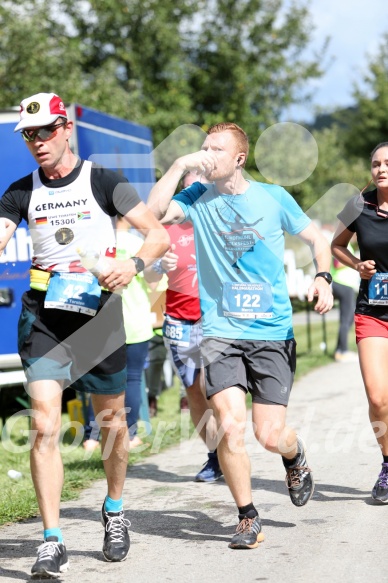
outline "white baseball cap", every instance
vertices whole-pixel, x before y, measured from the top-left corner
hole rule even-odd
[[[23,100],[20,105],[20,120],[14,130],[14,132],[28,128],[44,126],[49,125],[55,121],[60,116],[67,119],[67,113],[62,99],[57,95],[53,93],[39,93]]]

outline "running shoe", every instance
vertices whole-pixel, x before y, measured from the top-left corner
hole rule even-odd
[[[285,466],[286,472],[286,476],[285,480],[292,503],[299,507],[304,506],[309,501],[313,494],[314,490],[314,482],[311,470],[307,464],[305,452],[305,447],[302,440],[298,435],[297,439],[298,445],[298,453],[295,464],[291,466]]]
[[[209,483],[217,481],[223,474],[218,461],[217,453],[209,452],[208,455],[208,459],[205,463],[200,471],[195,477],[195,482],[205,482]]]
[[[382,463],[382,469],[372,491],[372,498],[383,503],[388,503],[388,463]]]
[[[59,578],[61,574],[67,570],[69,566],[65,544],[58,542],[58,538],[55,536],[49,536],[38,548],[38,556],[36,561],[31,570],[32,579],[42,579]]]
[[[264,540],[264,536],[261,532],[261,519],[257,516],[253,518],[244,517],[239,523],[236,529],[236,532],[228,546],[234,549],[251,549],[255,548]]]
[[[131,524],[129,520],[125,519],[123,511],[117,512],[109,512],[105,511],[105,501],[102,506],[101,517],[101,521],[105,529],[103,548],[103,553],[106,561],[113,562],[120,562],[125,560],[128,554],[130,546],[130,540],[128,530]]]

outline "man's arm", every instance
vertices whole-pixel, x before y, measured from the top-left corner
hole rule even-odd
[[[331,255],[329,243],[323,235],[312,222],[310,225],[298,234],[298,237],[306,243],[310,247],[314,263],[317,273],[322,272],[329,272],[331,264]],[[314,297],[319,296],[314,309],[321,314],[328,312],[333,306],[333,297],[330,284],[322,277],[317,277],[313,282],[308,291],[308,301],[313,301]]]
[[[155,185],[152,189],[148,198],[147,205],[156,217],[164,224],[171,224],[183,222],[184,217],[184,213],[180,206],[172,199],[180,180],[183,175],[189,171],[197,171],[204,174],[210,172],[215,168],[216,160],[214,152],[203,150],[178,158],[164,175]]]
[[[158,282],[162,279],[163,275],[169,272],[177,269],[177,265],[179,257],[175,252],[176,245],[172,243],[170,248],[165,255],[149,268],[145,271],[145,278],[148,283]]]
[[[144,235],[144,241],[136,256],[143,260],[145,267],[149,266],[160,257],[169,249],[170,243],[170,239],[166,230],[142,201],[130,210],[124,217],[130,225],[131,225]],[[129,284],[132,279],[137,273],[134,261],[131,259],[126,260],[113,260],[109,262],[111,268],[103,273],[99,279],[100,284],[111,290],[119,287],[123,287]]]
[[[0,256],[1,256],[6,246],[11,238],[17,227],[17,225],[12,221],[8,219],[2,218],[0,216]]]

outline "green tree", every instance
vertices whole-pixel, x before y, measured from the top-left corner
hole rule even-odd
[[[318,58],[308,60],[301,54],[309,43],[312,27],[308,11],[303,3],[293,2],[287,9],[283,0],[215,0],[212,4],[215,8],[204,15],[199,34],[191,34],[189,45],[189,55],[192,66],[189,70],[190,81],[193,91],[194,106],[197,116],[197,124],[208,126],[221,120],[237,122],[247,130],[252,139],[258,139],[258,132],[278,120],[282,110],[287,106],[298,101],[297,97],[306,80],[321,76]]]
[[[95,94],[98,99],[104,84],[104,78],[99,72],[107,68],[116,74],[116,82],[126,96],[119,100],[110,99],[112,104],[104,103],[110,113],[115,113],[150,126],[154,130],[155,143],[158,143],[179,125],[193,122],[190,89],[187,82],[187,69],[189,65],[183,48],[184,24],[187,20],[193,18],[197,10],[206,3],[192,0],[178,0],[170,1],[148,0],[141,2],[130,0],[91,0],[87,3],[83,0],[60,0],[63,11],[69,18],[73,35],[82,40],[80,44],[84,72],[92,86],[96,87],[96,78],[100,77],[102,85]],[[112,83],[111,79],[105,86],[108,92]],[[136,110],[128,104],[137,104]]]
[[[69,70],[69,76],[77,77],[77,64],[76,55],[68,45],[62,26],[55,23],[50,17],[49,2],[31,2],[20,5],[13,2],[3,2],[0,7],[0,26],[1,30],[0,41],[0,107],[7,107],[19,105],[21,99],[30,94],[41,91],[51,91],[61,81],[62,86],[63,69]],[[68,68],[74,63],[72,69]],[[69,83],[74,79],[70,78]]]
[[[319,65],[319,54],[308,61],[302,53],[309,43],[312,28],[305,0],[213,0],[104,0],[28,0],[6,1],[0,6],[0,81],[2,88],[0,106],[16,105],[23,97],[34,92],[55,90],[68,102],[73,101],[151,126],[157,145],[181,124],[195,124],[205,129],[211,124],[223,120],[235,121],[246,129],[253,143],[258,138],[258,132],[277,120],[283,108],[300,100],[305,81],[322,74]]]
[[[323,223],[335,223],[337,214],[343,207],[345,203],[357,190],[361,190],[367,183],[369,179],[368,164],[364,159],[349,155],[346,151],[344,140],[344,130],[335,125],[319,131],[313,131],[312,133],[317,143],[319,152],[317,166],[309,178],[300,184],[293,186],[289,190],[306,212],[314,207],[311,217]]]
[[[0,36],[0,84],[2,88],[0,95],[0,107],[4,108],[18,105],[23,98],[34,93],[55,91],[67,102],[73,101],[104,110],[109,113],[121,115],[125,106],[131,117],[140,114],[136,92],[128,93],[119,81],[116,68],[110,61],[102,63],[100,67],[91,73],[86,66],[85,57],[86,48],[81,37],[74,33],[74,28],[68,18],[57,18],[61,11],[58,2],[47,0],[31,0],[27,2],[4,2],[0,7],[0,24],[2,32]],[[69,33],[69,29],[73,29],[73,34]]]
[[[388,70],[388,34],[386,34],[377,55],[369,61],[368,71],[364,78],[364,87],[356,86],[353,94],[356,106],[353,112],[349,113],[345,120],[349,128],[346,137],[346,148],[349,153],[360,156],[368,161],[371,152],[377,144],[388,139],[388,86],[387,82]]]
[[[258,130],[274,122],[283,108],[296,101],[305,81],[321,75],[318,57],[308,61],[302,54],[309,42],[312,28],[307,8],[300,2],[293,2],[286,10],[284,0],[214,0],[210,2],[187,0],[137,2],[129,0],[89,1],[89,10],[81,9],[86,3],[73,0],[62,0],[61,4],[83,42],[82,48],[86,73],[93,76],[108,60],[115,64],[122,87],[130,94],[136,90],[141,100],[141,121],[153,127],[157,144],[182,123],[192,123],[204,128],[221,120],[235,121],[247,129],[252,141],[258,138]]]

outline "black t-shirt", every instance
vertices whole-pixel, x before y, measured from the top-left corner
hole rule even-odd
[[[349,200],[342,211],[338,215],[338,219],[345,225],[347,229],[357,234],[357,238],[360,251],[360,257],[361,261],[372,260],[376,261],[376,269],[378,273],[388,273],[388,213],[381,211],[386,217],[376,215],[378,207],[377,194],[377,189],[363,195],[359,195]],[[361,279],[360,286],[355,313],[368,315],[388,322],[388,306],[382,306],[370,305],[368,301],[368,294],[369,280]]]

